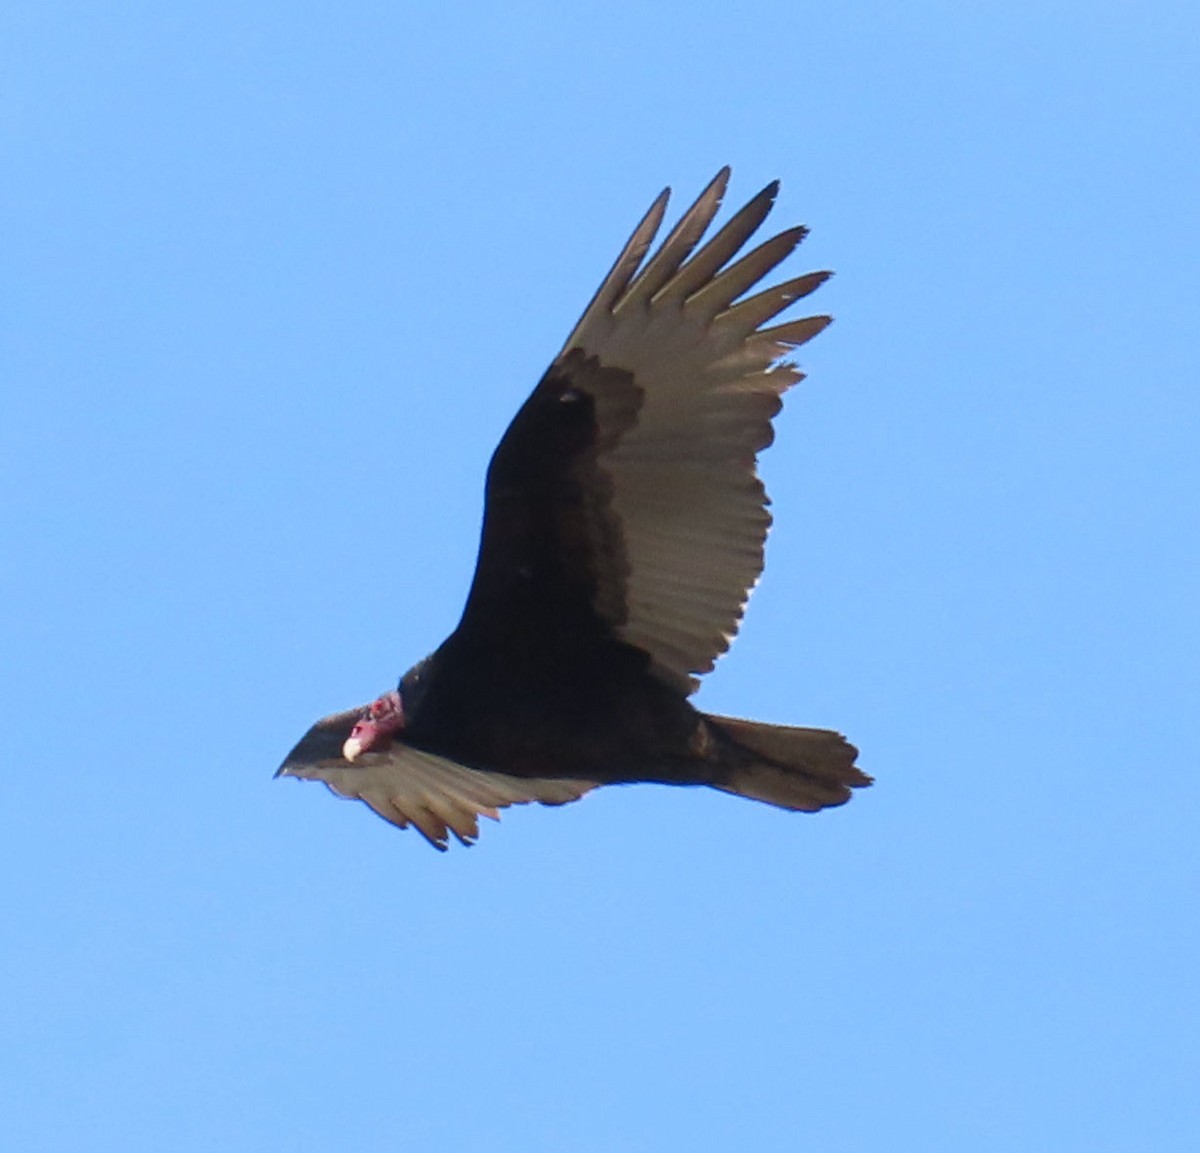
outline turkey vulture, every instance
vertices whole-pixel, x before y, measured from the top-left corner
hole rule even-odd
[[[808,230],[794,227],[737,256],[773,206],[779,183],[764,188],[702,247],[699,241],[718,212],[730,173],[720,172],[648,260],[668,202],[669,188],[654,201],[559,353],[509,426],[489,464],[480,551],[461,622],[447,640],[373,703],[318,720],[291,751],[276,775],[320,780],[342,797],[358,798],[401,829],[413,824],[435,848],[446,849],[451,832],[465,845],[478,837],[478,817],[518,803],[564,804],[603,784],[645,782],[709,786],[791,810],[814,811],[843,803],[872,780],[854,765],[857,750],[835,731],[764,724],[698,712],[687,699],[729,645],[763,566],[769,502],[756,472],[756,454],[770,444],[783,393],[803,376],[785,357],[828,325],[827,315],[767,323],[827,280],[828,272],[812,272],[745,296],[796,248]]]

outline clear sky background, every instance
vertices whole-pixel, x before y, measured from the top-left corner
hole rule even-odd
[[[0,16],[0,392],[0,652],[6,746],[0,814],[0,1148],[17,1152],[490,1150],[1193,1151],[1200,1141],[1199,819],[1200,815],[1200,10],[1193,3],[621,4],[8,3]],[[472,848],[441,854],[321,788],[270,777],[313,718],[374,697],[453,628],[472,572],[488,454],[653,196],[669,182],[685,204],[728,161],[735,203],[782,177],[776,226],[807,222],[813,233],[786,270],[837,269],[816,300],[838,323],[802,352],[809,379],[791,394],[763,468],[778,519],[744,631],[698,697],[707,710],[843,729],[879,783],[844,808],[809,818],[698,790],[604,790],[567,809],[513,809]]]

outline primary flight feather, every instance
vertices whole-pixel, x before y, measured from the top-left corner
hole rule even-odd
[[[662,192],[635,230],[562,349],[506,431],[489,464],[480,554],[462,619],[447,640],[372,704],[320,719],[289,753],[277,775],[321,780],[341,796],[360,799],[401,828],[412,825],[443,850],[452,834],[468,845],[478,836],[478,817],[518,803],[564,804],[603,784],[641,782],[706,785],[792,810],[813,811],[843,803],[871,779],[855,766],[856,749],[835,731],[770,725],[701,713],[687,699],[731,642],[763,566],[769,502],[756,470],[756,454],[770,444],[783,393],[803,376],[785,357],[828,325],[827,315],[771,323],[782,311],[820,286],[830,273],[811,273],[750,293],[803,239],[805,228],[791,228],[741,253],[774,204],[777,182],[761,191],[701,247],[702,238],[719,210],[730,172],[720,172],[647,260],[670,194]]]

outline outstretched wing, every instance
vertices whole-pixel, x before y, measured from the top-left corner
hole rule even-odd
[[[767,326],[774,317],[821,285],[831,274],[818,271],[745,295],[791,253],[807,231],[800,227],[785,230],[736,260],[775,202],[777,183],[767,186],[700,248],[700,240],[717,213],[730,175],[723,169],[649,259],[645,259],[664,215],[669,191],[660,195],[633,234],[552,366],[510,426],[489,467],[485,522],[476,576],[460,628],[492,628],[499,619],[560,626],[586,615],[623,641],[648,653],[656,675],[687,693],[729,646],[763,566],[769,502],[756,470],[757,453],[770,444],[783,393],[803,375],[783,358],[830,323],[824,315]]]
[[[329,716],[316,723],[290,753],[276,775],[323,781],[333,792],[345,798],[362,800],[381,816],[403,829],[413,825],[435,848],[446,850],[451,832],[462,844],[473,844],[479,835],[478,816],[499,820],[499,810],[514,804],[537,802],[552,806],[575,801],[596,786],[596,782],[568,779],[519,778],[500,773],[474,769],[422,750],[397,743],[380,752],[366,752],[351,765],[341,755],[342,744],[362,712],[361,708]]]

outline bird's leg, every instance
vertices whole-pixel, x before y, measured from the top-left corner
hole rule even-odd
[[[402,699],[398,691],[393,690],[383,695],[364,708],[363,712],[343,746],[342,753],[346,760],[352,762],[364,752],[386,747],[393,735],[403,729],[405,723]]]

